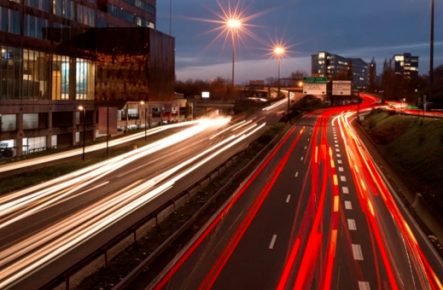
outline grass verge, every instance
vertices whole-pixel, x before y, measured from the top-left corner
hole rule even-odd
[[[377,110],[373,110],[361,124],[362,127],[375,143],[386,160],[391,163],[405,183],[417,192],[420,192],[428,203],[432,206],[437,213],[443,218],[443,133],[443,119],[436,119],[394,114]]]

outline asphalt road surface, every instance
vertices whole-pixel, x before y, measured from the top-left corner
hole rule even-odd
[[[270,125],[279,120],[286,107],[286,101],[283,100],[246,119],[230,123],[227,118],[216,118],[198,121],[177,133],[143,147],[39,185],[6,195],[0,197],[0,289],[14,287],[20,289],[32,289],[40,287],[86,256],[98,249],[115,236],[206,175],[245,147]]]
[[[424,235],[399,202],[350,124],[355,115],[355,105],[319,111],[304,117],[293,127],[256,170],[211,220],[177,257],[172,261],[147,289],[341,289],[442,289],[443,265]],[[363,110],[376,102],[371,96],[364,95]]]

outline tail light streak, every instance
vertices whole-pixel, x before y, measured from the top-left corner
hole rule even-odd
[[[44,229],[32,236],[16,243],[1,251],[3,255],[0,260],[0,288],[12,285],[54,259],[101,232],[126,216],[148,203],[174,186],[176,182],[202,166],[245,139],[250,137],[265,127],[267,123],[259,124],[253,124],[238,134],[231,136],[175,167],[168,170],[153,178],[146,181],[140,180],[117,192],[49,227]]]

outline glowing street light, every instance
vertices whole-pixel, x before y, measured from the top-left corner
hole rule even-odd
[[[239,32],[241,29],[243,24],[241,19],[238,17],[233,16],[226,19],[226,24],[225,22],[226,27],[231,35],[232,47],[232,78],[231,80],[232,84],[233,89],[235,85],[235,71],[236,41],[236,37]]]
[[[281,61],[284,56],[286,56],[286,50],[285,46],[281,44],[278,44],[273,47],[273,56],[277,59],[278,63],[278,84],[277,99],[280,95],[281,87]],[[289,92],[288,93],[288,103],[287,114],[289,114],[290,103],[290,99]]]

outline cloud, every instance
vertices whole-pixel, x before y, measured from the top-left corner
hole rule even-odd
[[[264,80],[269,77],[277,77],[277,67],[276,60],[272,59],[254,59],[252,60],[248,60],[238,61],[235,63],[236,67],[235,76],[237,83],[241,83],[258,79]],[[226,63],[212,64],[195,66],[183,67],[176,70],[178,80],[198,79],[208,80],[220,77],[227,79],[231,78],[232,62],[228,62]],[[293,57],[282,60],[282,77],[289,76],[292,72],[299,71],[310,73],[310,66],[311,60],[310,56],[306,56],[302,57]]]

